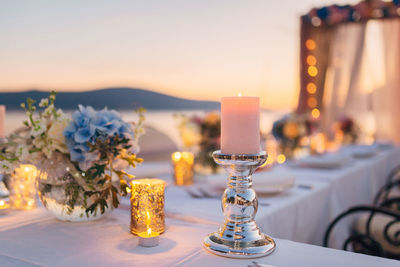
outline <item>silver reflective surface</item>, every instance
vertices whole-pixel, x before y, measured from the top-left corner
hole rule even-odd
[[[218,231],[210,234],[204,240],[203,244],[206,249],[211,252],[218,255],[233,258],[252,258],[261,257],[270,254],[276,247],[274,240],[260,231],[254,219],[258,208],[258,202],[256,194],[252,187],[252,175],[256,169],[266,161],[267,155],[265,150],[257,154],[245,155],[234,155],[224,154],[216,150],[213,154],[214,160],[226,170],[229,174],[228,185],[222,197],[222,208],[225,220]]]

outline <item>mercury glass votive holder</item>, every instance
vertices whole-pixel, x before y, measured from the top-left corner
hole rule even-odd
[[[9,188],[10,194],[9,196],[11,207],[15,209],[24,210],[28,210],[32,209],[36,207],[36,180],[38,173],[37,168],[33,165],[25,164],[21,164],[13,173],[10,178],[9,184]]]
[[[156,234],[162,234],[165,230],[164,194],[166,183],[160,179],[138,179],[131,182],[131,233],[140,236],[145,236],[150,232]]]
[[[173,173],[175,184],[179,186],[191,185],[193,183],[194,169],[194,157],[193,153],[189,152],[175,152],[171,155],[173,167]]]

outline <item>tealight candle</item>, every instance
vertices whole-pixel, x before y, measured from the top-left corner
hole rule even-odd
[[[191,185],[193,182],[193,178],[194,172],[193,167],[194,161],[194,157],[193,153],[187,152],[175,152],[171,155],[173,167],[173,173],[175,184],[179,186],[186,185]]]
[[[144,233],[139,234],[139,245],[145,247],[153,247],[158,245],[159,243],[159,233],[151,231],[151,228],[147,228],[149,229]]]
[[[139,179],[131,181],[131,233],[139,236],[151,237],[158,235],[164,232],[165,228],[164,198],[164,191],[166,183],[162,180],[158,179]],[[149,228],[151,236],[149,236]]]
[[[0,105],[0,139],[5,137],[5,117],[6,109],[5,105]]]
[[[221,152],[228,154],[257,154],[260,150],[260,128],[259,124],[260,114],[259,97],[249,97],[239,96],[237,97],[223,97],[221,101]]]
[[[32,209],[36,207],[36,186],[35,186],[37,174],[38,174],[36,166],[25,164],[21,164],[14,172],[10,178],[10,186],[9,190],[11,195],[9,196],[12,207],[16,209],[27,210]]]

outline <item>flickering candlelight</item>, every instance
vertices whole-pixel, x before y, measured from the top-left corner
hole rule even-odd
[[[164,201],[164,197],[165,181],[158,179],[138,179],[131,182],[131,233],[140,237],[154,237],[164,232],[165,226]]]
[[[35,184],[38,173],[37,168],[33,165],[21,164],[18,169],[17,167],[12,175],[11,175],[9,192],[10,190],[10,201],[13,208],[23,210],[28,210],[32,209],[36,207],[36,188]]]
[[[175,152],[171,155],[173,167],[173,172],[175,184],[179,186],[186,185],[191,185],[193,182],[193,178],[194,172],[193,167],[194,161],[194,157],[193,153],[187,152]]]
[[[142,234],[144,233],[139,234],[139,245],[145,247],[153,247],[158,245],[159,243],[159,233],[155,232],[152,232],[151,228],[148,228],[146,232],[146,233]]]
[[[10,207],[9,203],[5,200],[1,199],[3,200],[0,200],[0,215],[3,214],[7,213],[10,209]]]

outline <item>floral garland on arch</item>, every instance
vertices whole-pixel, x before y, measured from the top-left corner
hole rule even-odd
[[[343,23],[365,21],[372,19],[393,18],[398,18],[400,15],[400,0],[385,1],[379,0],[374,1],[368,0],[364,0],[354,5],[333,5],[316,8],[311,9],[307,14],[303,16],[306,22],[316,27],[323,26],[332,26]]]
[[[79,105],[79,109],[73,112],[71,116],[67,116],[61,109],[55,109],[56,92],[51,92],[49,97],[41,100],[37,108],[34,100],[28,98],[26,103],[20,104],[26,112],[28,118],[24,123],[24,130],[17,134],[11,134],[5,143],[0,144],[0,172],[11,174],[21,163],[29,162],[36,165],[40,168],[39,184],[38,188],[40,197],[45,207],[52,210],[55,199],[65,205],[60,212],[65,215],[90,216],[95,216],[99,213],[103,214],[108,209],[116,208],[119,204],[118,196],[127,194],[128,181],[135,176],[128,174],[125,170],[128,166],[136,167],[136,163],[141,163],[143,159],[135,157],[138,150],[138,139],[144,132],[142,126],[144,119],[143,109],[139,110],[139,121],[134,125],[122,120],[120,114],[113,110],[104,109],[96,112],[92,107]],[[80,214],[74,214],[78,210]]]

